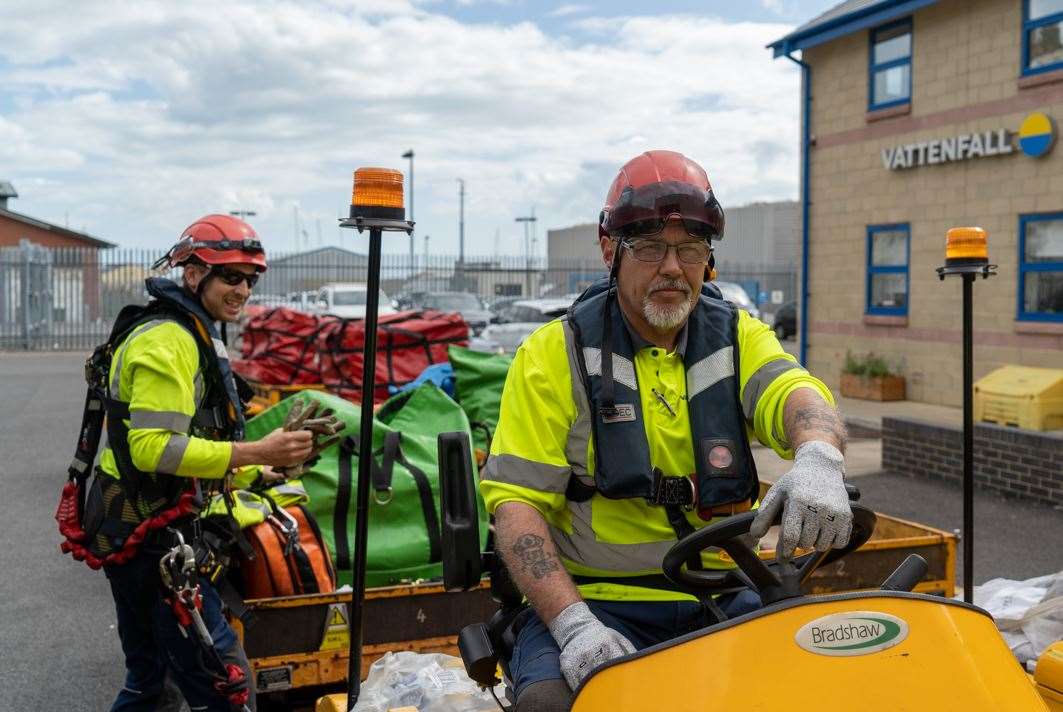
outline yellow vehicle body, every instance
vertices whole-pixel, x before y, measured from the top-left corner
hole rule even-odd
[[[620,659],[594,673],[577,692],[572,712],[601,712],[663,710],[670,712],[830,710],[840,712],[852,710],[1030,712],[1050,709],[1010,652],[989,615],[973,606],[918,594],[871,592],[794,599]]]

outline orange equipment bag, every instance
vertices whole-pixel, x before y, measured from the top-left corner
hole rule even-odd
[[[302,594],[334,592],[336,585],[336,575],[328,549],[312,516],[301,504],[285,508],[274,507],[274,513],[264,521],[244,531],[255,556],[241,561],[240,567],[243,584],[242,594],[245,599],[269,598]]]

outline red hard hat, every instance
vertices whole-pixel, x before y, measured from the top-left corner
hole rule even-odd
[[[233,264],[252,264],[262,273],[268,268],[264,250],[253,228],[244,221],[230,215],[211,214],[201,218],[190,225],[184,230],[177,244],[155,264],[176,267],[184,264],[194,257],[208,265]]]
[[[623,237],[660,232],[669,218],[680,218],[690,235],[707,239],[722,239],[724,228],[724,213],[714,194],[706,172],[699,164],[677,152],[662,150],[647,151],[629,161],[620,169],[610,188],[600,217],[599,235]]]

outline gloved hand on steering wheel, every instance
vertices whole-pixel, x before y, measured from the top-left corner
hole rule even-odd
[[[762,501],[757,514],[750,528],[750,534],[758,540],[768,531],[781,506],[783,511],[779,541],[776,548],[779,561],[792,558],[795,547],[814,548],[821,552],[845,546],[849,540],[852,527],[852,513],[844,483],[844,461],[842,453],[829,443],[813,440],[803,444],[796,450],[793,467],[772,486]]]
[[[560,667],[567,683],[574,691],[586,676],[596,668],[612,659],[634,652],[635,648],[623,635],[603,624],[590,610],[584,601],[570,604],[547,625],[551,633],[560,648]]]

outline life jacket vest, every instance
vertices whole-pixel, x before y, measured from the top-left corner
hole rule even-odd
[[[590,406],[591,431],[594,444],[595,470],[592,486],[573,475],[565,496],[575,501],[586,501],[596,492],[610,498],[644,498],[650,503],[668,506],[679,505],[697,509],[702,518],[709,519],[716,506],[754,501],[758,491],[758,482],[739,393],[739,350],[737,340],[738,311],[711,285],[704,288],[687,321],[687,341],[683,358],[687,381],[687,401],[696,469],[689,477],[664,477],[651,461],[634,363],[635,355],[630,333],[621,313],[614,289],[604,278],[587,289],[569,310],[567,319],[572,330],[578,373],[573,373],[586,390]]]
[[[145,285],[153,300],[146,305],[130,305],[121,309],[107,341],[97,347],[86,363],[85,373],[88,386],[79,438],[56,514],[60,532],[65,538],[60,548],[93,568],[124,563],[134,556],[149,533],[197,515],[204,502],[197,479],[161,473],[142,472],[133,464],[128,442],[129,404],[117,399],[118,393],[111,393],[108,385],[112,359],[117,349],[136,328],[151,321],[175,321],[190,332],[197,345],[204,382],[204,395],[192,419],[192,435],[215,440],[242,440],[244,433],[243,407],[236,380],[229,364],[226,348],[211,319],[200,303],[170,279],[149,278]],[[96,473],[91,488],[86,487],[99,448],[100,436],[105,426],[119,475],[117,479],[103,472]]]

